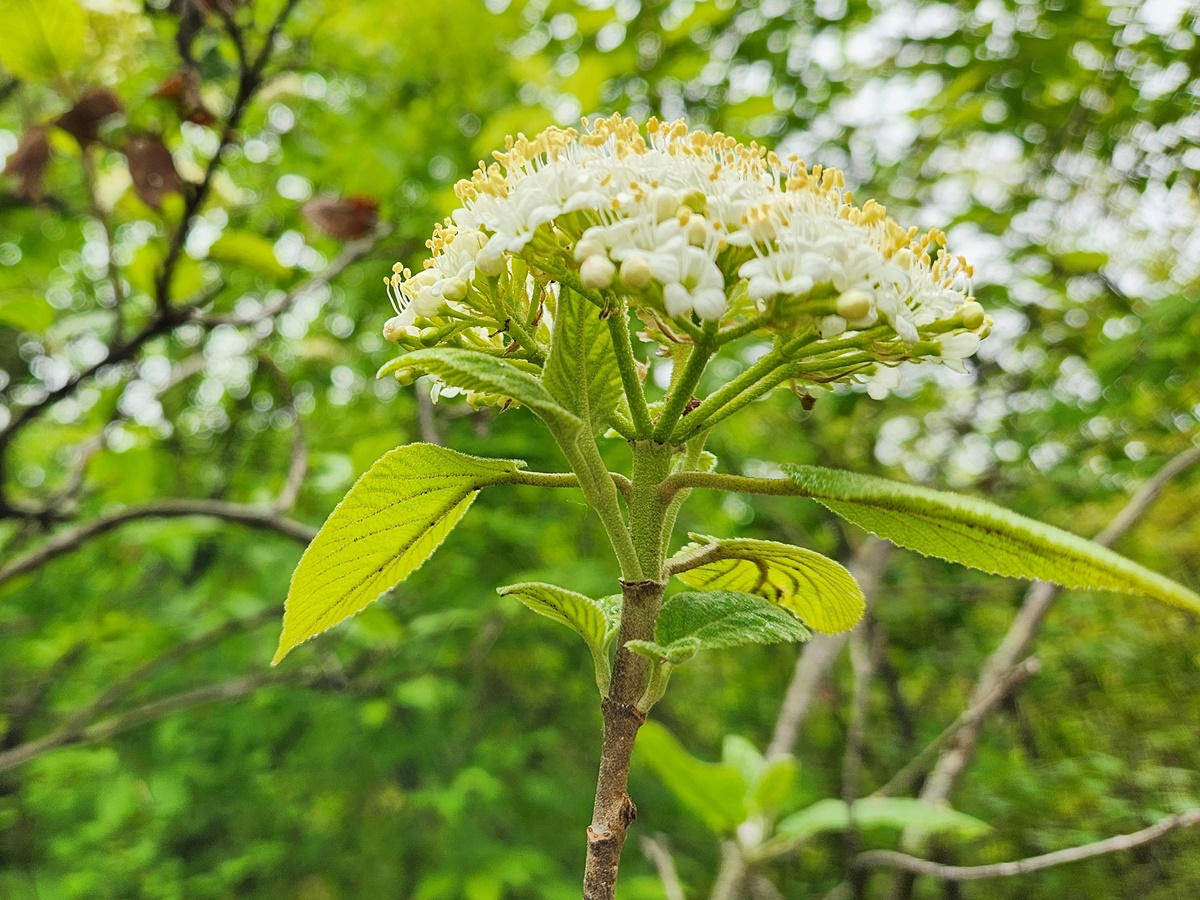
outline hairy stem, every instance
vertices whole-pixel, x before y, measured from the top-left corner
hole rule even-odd
[[[627,317],[623,314],[612,314],[606,318],[616,356],[621,379],[632,417],[636,436],[645,437],[651,433],[653,427],[633,354]]]

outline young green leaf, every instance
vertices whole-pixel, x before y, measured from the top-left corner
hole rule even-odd
[[[808,632],[797,618],[789,612],[756,596],[727,590],[690,592],[674,595],[664,603],[655,628],[656,642],[669,649],[675,642],[689,638],[698,641],[700,649],[720,649],[751,643],[762,644],[806,640]]]
[[[717,835],[730,834],[747,816],[745,797],[747,786],[734,766],[701,761],[688,753],[665,727],[650,720],[640,729],[636,743],[637,756],[648,764],[683,806],[695,814]]]
[[[953,834],[963,838],[974,838],[988,831],[989,827],[985,822],[945,806],[926,803],[912,798],[866,797],[855,802],[853,808],[854,821],[858,827],[867,828],[883,827],[897,829],[914,828],[926,834]],[[850,819],[845,801],[827,798],[781,820],[776,828],[774,838],[761,849],[764,856],[775,856],[791,851],[817,834],[847,829]]]
[[[534,612],[570,627],[584,639],[593,657],[597,683],[602,695],[607,694],[611,671],[606,649],[608,636],[618,625],[598,602],[586,596],[551,584],[539,583],[520,583],[499,588],[498,593],[502,596],[512,596]]]
[[[379,370],[378,377],[405,369],[411,369],[439,376],[449,385],[463,389],[506,396],[527,407],[545,421],[552,429],[576,430],[583,428],[583,422],[559,403],[537,377],[514,363],[481,352],[451,347],[434,347],[409,352],[386,364]]]
[[[1095,543],[980,500],[855,473],[808,466],[786,466],[785,471],[804,496],[812,497],[845,519],[900,546],[994,574],[1047,581],[1071,588],[1102,589],[1152,597],[1200,613],[1200,595]]]
[[[81,62],[85,48],[86,18],[83,7],[75,0],[1,0],[0,5],[0,19],[4,24],[0,31],[0,60],[14,76],[33,82],[47,82],[63,78]]]
[[[357,481],[329,517],[303,555],[293,575],[285,607],[282,636],[273,664],[283,659],[292,648],[358,612],[413,572],[431,555],[462,516],[481,488],[504,482],[524,464],[516,461],[475,458],[431,444],[415,443],[388,452]]]
[[[677,552],[670,562],[685,565],[690,557],[702,564],[676,572],[682,582],[699,590],[728,590],[759,595],[797,614],[808,627],[818,632],[833,633],[849,630],[859,621],[865,609],[865,601],[861,590],[851,574],[838,563],[814,551],[776,542],[747,539],[719,539],[691,533],[693,542]]]
[[[542,379],[544,385],[561,404],[591,426],[593,435],[603,433],[611,415],[622,397],[622,385],[616,356],[608,329],[600,316],[601,310],[571,289],[563,286],[560,290],[552,342]]]

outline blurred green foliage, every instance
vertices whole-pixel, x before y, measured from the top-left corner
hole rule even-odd
[[[280,0],[2,0],[0,17],[0,413],[3,428],[0,560],[6,567],[71,529],[138,505],[188,498],[262,509],[278,496],[294,459],[309,463],[289,519],[316,527],[359,472],[394,445],[434,435],[461,452],[524,459],[541,471],[562,466],[528,413],[467,413],[372,377],[390,355],[378,333],[388,311],[378,282],[397,258],[415,264],[431,224],[451,207],[451,184],[510,133],[599,112],[678,116],[844,168],[860,199],[875,195],[901,220],[948,226],[952,246],[976,263],[979,297],[998,322],[973,374],[911,382],[883,403],[853,391],[821,396],[812,409],[784,395],[763,400],[711,444],[723,470],[760,475],[776,462],[829,464],[969,490],[1087,536],[1101,530],[1135,487],[1195,440],[1200,410],[1197,21],[1185,3],[670,0],[290,4],[259,85],[232,133],[222,132],[241,84],[237,34],[252,62],[282,7]],[[0,583],[0,754],[200,688],[259,680],[235,699],[157,715],[109,737],[52,750],[0,774],[0,898],[551,898],[576,896],[600,731],[589,659],[576,638],[493,592],[499,584],[548,580],[596,597],[611,593],[615,576],[599,526],[570,494],[506,487],[483,494],[434,559],[391,596],[269,672],[278,612],[303,541],[212,516],[137,518]],[[1200,675],[1194,623],[1182,612],[1130,598],[1069,593],[1050,612],[1037,647],[1044,669],[994,717],[953,806],[992,827],[951,854],[958,863],[1015,859],[1130,830],[1200,801]],[[862,787],[875,789],[959,714],[982,661],[1006,629],[1024,587],[897,552],[873,605],[886,648],[870,701]],[[703,654],[678,673],[657,715],[697,758],[714,759],[729,734],[767,745],[795,652],[774,646]],[[1200,835],[1182,832],[1134,852],[962,890],[960,896],[1173,898],[1200,894]],[[790,541],[843,558],[861,538],[811,504],[696,495],[684,510],[679,531]],[[1183,474],[1117,549],[1194,587],[1200,580],[1200,478]],[[839,795],[851,676],[843,660],[804,728],[786,810]],[[703,823],[643,764],[633,775],[639,833],[669,835],[683,881],[697,896],[711,884],[720,853]],[[818,896],[844,879],[843,843],[830,833],[767,870],[785,897]],[[166,295],[172,307],[198,300],[195,321],[171,321],[129,347],[161,315],[155,279],[222,139],[229,140],[185,235]],[[623,899],[664,897],[651,865],[629,844],[620,886]],[[348,247],[361,254],[326,284],[319,274]],[[48,44],[29,36],[31,16],[52,29]],[[916,896],[943,896],[936,882],[920,879]],[[894,846],[895,834],[869,832],[870,845]]]

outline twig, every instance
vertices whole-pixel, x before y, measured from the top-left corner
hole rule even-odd
[[[994,693],[1022,657],[1026,655],[1036,637],[1043,617],[1061,589],[1046,582],[1035,582],[1027,591],[1020,610],[1002,641],[985,663],[969,700],[969,707],[978,706]],[[1110,546],[1135,524],[1170,480],[1200,460],[1200,447],[1193,446],[1173,457],[1158,473],[1141,487],[1107,526],[1094,539],[1099,545]],[[920,795],[922,800],[935,803],[946,800],[967,766],[980,736],[985,717],[981,717],[958,730],[951,746],[939,759]]]
[[[936,755],[961,729],[972,726],[981,721],[1018,686],[1041,669],[1041,662],[1036,656],[1030,656],[1010,670],[990,695],[962,712],[959,717],[930,742],[886,783],[870,795],[878,797],[898,796],[910,788],[913,782],[925,771]]]
[[[76,549],[85,541],[132,521],[151,518],[176,518],[192,516],[206,516],[275,531],[303,544],[310,542],[315,535],[315,529],[260,506],[212,500],[193,500],[181,499],[150,502],[104,515],[57,533],[37,547],[0,568],[0,584],[40,566],[58,556]]]
[[[266,305],[252,314],[197,314],[192,316],[192,320],[211,326],[224,324],[237,326],[250,325],[275,317],[288,310],[298,299],[319,286],[327,285],[351,265],[374,251],[390,232],[389,227],[383,226],[364,238],[347,242],[340,254],[336,257],[320,272],[290,289],[274,302]]]
[[[655,868],[659,875],[667,900],[685,900],[685,896],[672,855],[664,837],[660,835],[653,838],[646,836],[641,836],[640,847],[643,853]]]
[[[0,752],[0,772],[11,770],[53,750],[65,746],[92,743],[108,739],[125,731],[156,720],[172,713],[215,702],[238,699],[267,686],[282,683],[314,684],[321,678],[319,673],[309,672],[291,673],[274,671],[224,681],[200,687],[153,701],[84,728],[75,730],[61,729],[34,741]]]
[[[879,850],[866,852],[855,858],[854,865],[860,868],[890,868],[952,881],[964,881],[1016,876],[1117,852],[1126,851],[1156,840],[1175,830],[1200,824],[1200,809],[1194,809],[1169,816],[1150,826],[1134,833],[1116,836],[1099,841],[1038,856],[1008,862],[975,866],[951,866],[894,851]]]
[[[297,4],[298,0],[286,0],[270,26],[260,51],[248,67],[242,65],[237,91],[228,117],[223,125],[217,149],[206,167],[200,182],[186,198],[180,223],[173,234],[162,263],[155,275],[154,298],[159,317],[170,317],[170,287],[174,272],[192,226],[192,220],[204,204],[221,163],[223,152],[236,140],[236,131],[253,97],[262,84],[262,76],[279,32]]]
[[[848,821],[843,837],[847,860],[853,858],[861,848],[861,840],[853,806],[859,795],[859,778],[862,765],[862,753],[865,740],[871,681],[874,673],[875,659],[881,649],[878,645],[878,634],[870,635],[870,622],[867,618],[850,635],[850,654],[853,672],[853,696],[843,762],[841,798],[846,805]],[[863,897],[864,879],[862,873],[851,870],[850,877],[852,892],[857,899]]]
[[[816,635],[804,645],[778,714],[772,739],[766,754],[772,759],[790,755],[796,743],[799,732],[810,711],[818,689],[825,680],[847,640],[847,635]],[[892,545],[872,537],[864,541],[859,547],[849,565],[849,570],[859,584],[869,603],[873,600],[892,551]]]

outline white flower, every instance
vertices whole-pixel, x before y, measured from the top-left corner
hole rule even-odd
[[[974,355],[980,344],[979,336],[971,332],[951,332],[938,335],[937,340],[941,348],[941,358],[945,365],[955,371],[964,373],[968,371],[963,360]]]
[[[712,320],[719,319],[726,309],[726,296],[723,276],[713,260],[705,250],[688,244],[680,237],[676,237],[650,256],[648,262],[652,274],[663,286],[664,303],[668,315],[679,316],[695,312],[701,319]]]

